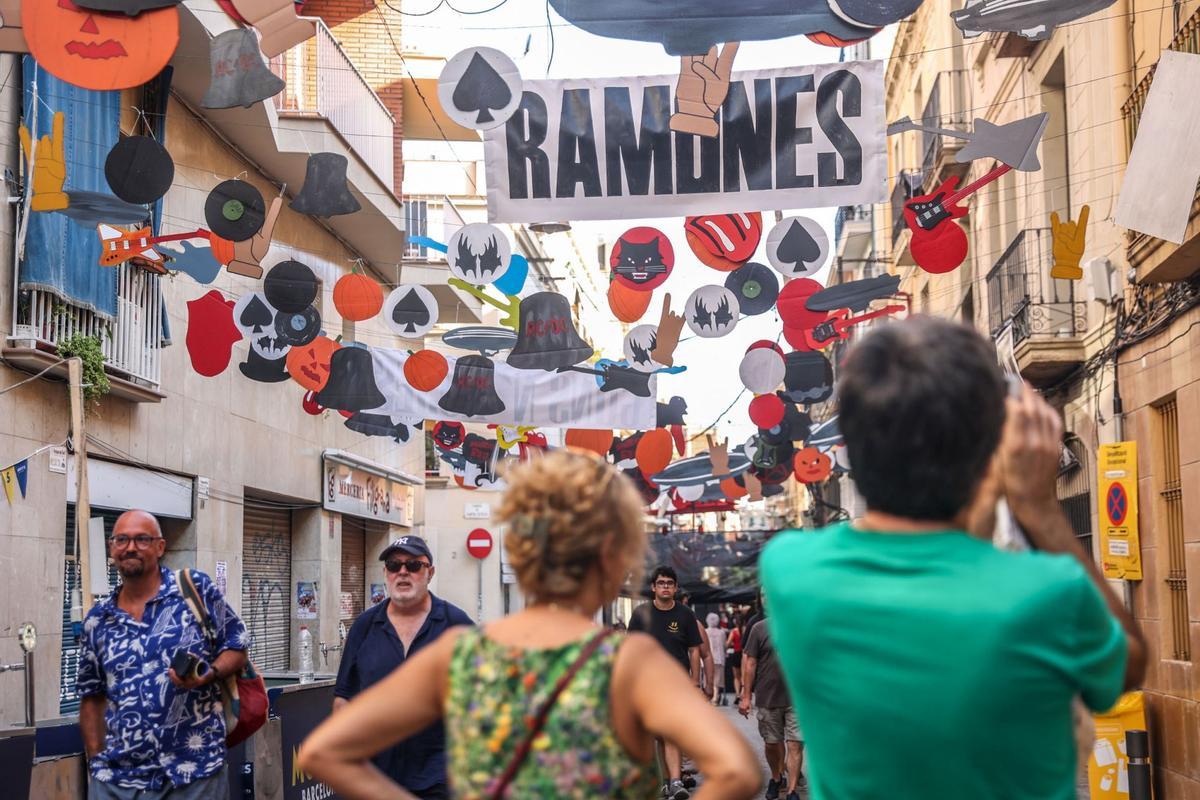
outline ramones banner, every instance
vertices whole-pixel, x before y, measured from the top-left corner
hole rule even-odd
[[[795,209],[885,202],[888,193],[882,61],[867,61],[734,73],[718,114],[719,134],[711,139],[669,130],[676,76],[525,81],[521,105],[505,125],[484,132],[489,217],[492,222],[515,222],[662,217],[772,209]]]

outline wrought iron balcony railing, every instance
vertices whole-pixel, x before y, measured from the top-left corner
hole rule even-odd
[[[1027,229],[1021,231],[997,261],[987,276],[989,326],[993,336],[998,335],[1007,324],[1012,323],[1014,344],[1033,337],[1073,338],[1082,336],[1086,330],[1086,306],[1074,298],[1074,281],[1050,278],[1052,243],[1049,229]]]

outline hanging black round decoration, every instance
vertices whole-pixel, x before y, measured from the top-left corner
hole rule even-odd
[[[137,204],[148,204],[156,202],[169,190],[173,180],[175,168],[172,158],[164,147],[150,136],[127,136],[118,141],[108,153],[105,163],[105,177],[114,195],[127,202]]]

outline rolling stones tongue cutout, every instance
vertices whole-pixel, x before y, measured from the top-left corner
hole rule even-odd
[[[611,251],[610,260],[614,280],[631,289],[648,292],[664,283],[673,270],[675,259],[673,248],[667,236],[657,229],[649,227],[636,227],[625,232],[618,240]]]
[[[692,251],[701,262],[718,271],[731,272],[753,256],[761,240],[762,228],[762,218],[760,212],[697,216],[688,217],[685,224],[687,241]]]

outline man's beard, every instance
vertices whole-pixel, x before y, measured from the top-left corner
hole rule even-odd
[[[136,558],[125,558],[118,560],[117,564],[118,570],[123,577],[128,578],[135,578],[141,576],[145,571],[145,564],[143,560],[135,557]]]

